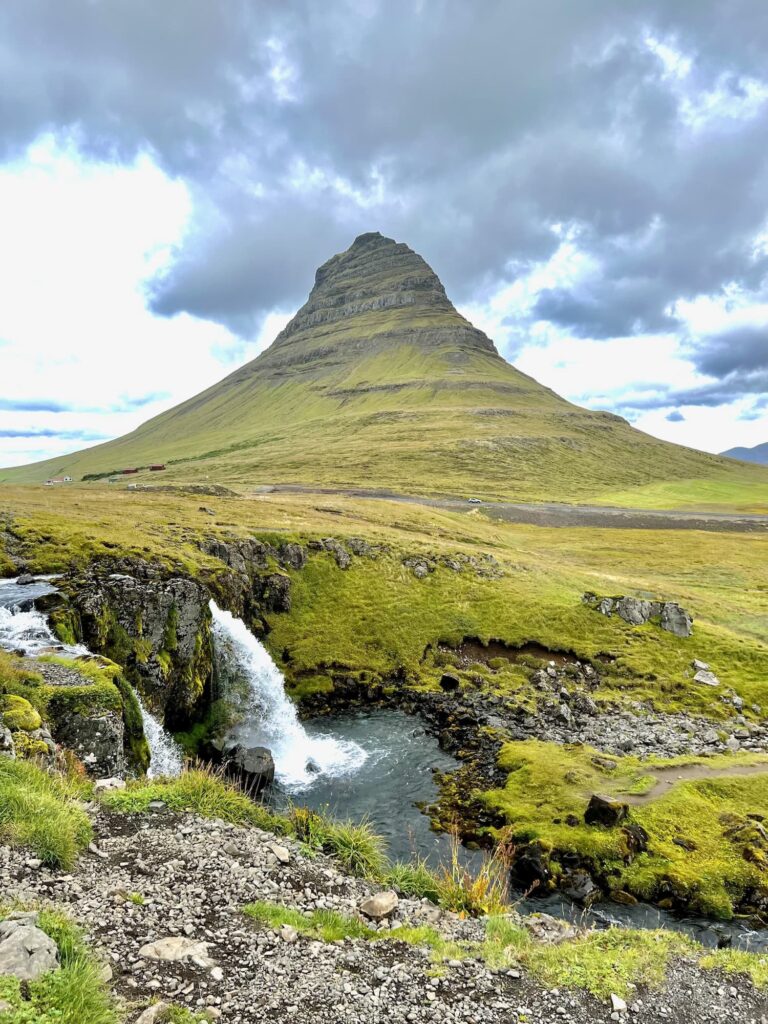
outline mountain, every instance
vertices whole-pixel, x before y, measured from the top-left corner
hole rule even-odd
[[[768,465],[768,442],[750,448],[740,447],[736,447],[728,450],[721,453],[723,456],[744,461],[755,463],[762,465]]]
[[[65,474],[77,479],[160,462],[169,466],[162,479],[187,482],[212,481],[252,485],[276,482],[386,488],[413,493],[475,494],[516,499],[576,500],[663,481],[742,479],[746,471],[728,460],[679,447],[640,433],[618,416],[576,407],[504,361],[489,338],[457,312],[432,268],[406,245],[369,232],[320,267],[307,302],[266,351],[206,391],[143,424],[131,434],[87,450],[0,474],[0,481],[30,482]]]

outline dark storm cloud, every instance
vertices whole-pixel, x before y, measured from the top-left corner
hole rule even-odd
[[[768,325],[756,325],[736,328],[699,342],[691,353],[693,361],[700,372],[717,377],[725,377],[735,373],[768,370]]]
[[[221,321],[247,337],[268,309],[294,307],[304,298],[316,266],[364,230],[377,229],[410,243],[434,265],[454,299],[475,299],[554,253],[565,229],[594,268],[584,283],[541,293],[533,314],[583,336],[603,338],[676,327],[672,303],[736,284],[758,296],[764,292],[768,261],[751,245],[768,212],[768,103],[746,116],[711,120],[693,130],[684,123],[685,101],[715,90],[740,102],[750,90],[748,77],[764,75],[768,50],[768,6],[752,0],[606,3],[602,0],[487,0],[482,5],[455,0],[340,0],[322,5],[306,0],[113,0],[5,0],[0,7],[0,145],[11,158],[44,130],[70,130],[84,151],[120,161],[148,149],[168,173],[184,178],[195,197],[196,220],[169,273],[149,286],[148,300],[155,311],[168,316],[184,311]],[[721,382],[698,396],[752,393],[763,367],[754,362],[756,347],[745,344],[690,348],[698,369]],[[662,63],[643,42],[647,34],[671,41],[693,61],[684,84],[665,74]]]

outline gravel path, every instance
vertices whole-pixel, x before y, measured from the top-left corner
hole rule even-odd
[[[276,493],[294,493],[354,497],[392,501],[467,512],[476,509],[493,518],[507,522],[552,527],[580,527],[668,530],[700,530],[714,532],[768,532],[768,515],[751,513],[694,512],[681,510],[654,510],[551,503],[521,503],[481,500],[471,503],[465,498],[440,498],[405,495],[378,489],[337,489],[295,485],[275,485],[256,488],[253,494]]]
[[[439,978],[431,968],[429,951],[396,942],[369,943],[358,939],[325,944],[299,936],[294,942],[243,917],[239,908],[257,898],[305,910],[327,907],[351,915],[372,887],[345,875],[326,857],[305,858],[295,846],[270,834],[163,811],[143,816],[121,816],[95,811],[96,843],[71,874],[48,871],[19,851],[0,846],[0,888],[5,899],[49,900],[64,906],[80,921],[112,966],[114,988],[136,1007],[128,1020],[135,1022],[151,997],[211,1010],[216,1018],[234,1024],[286,1021],[307,1024],[402,1022],[443,1022],[537,1024],[623,1021],[705,1024],[717,1022],[768,1024],[768,997],[744,978],[727,979],[682,960],[673,963],[665,990],[638,993],[625,1014],[581,992],[549,991],[517,969],[493,973],[478,961],[450,961]],[[442,913],[428,903],[401,900],[393,919],[396,924],[433,924],[448,937],[471,940],[481,936],[483,924]],[[192,958],[171,962],[148,959],[139,952],[145,944],[170,937],[201,944]]]

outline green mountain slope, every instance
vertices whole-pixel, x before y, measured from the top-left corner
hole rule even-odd
[[[86,451],[0,474],[2,481],[33,482],[64,473],[79,478],[162,461],[169,466],[163,479],[256,485],[275,482],[386,488],[413,493],[470,493],[524,500],[582,500],[666,481],[715,480],[729,487],[762,482],[768,499],[768,473],[666,443],[636,431],[620,418],[575,407],[508,364],[487,337],[457,313],[432,269],[408,247],[373,233],[360,236],[347,251],[332,258],[317,271],[315,285],[306,303],[267,351],[206,391],[146,423],[131,434]]]

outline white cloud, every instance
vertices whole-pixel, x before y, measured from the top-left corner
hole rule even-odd
[[[289,317],[275,312],[266,319],[261,335],[246,345],[222,326],[183,314],[172,319],[153,316],[146,308],[144,282],[168,264],[188,225],[192,203],[186,186],[165,176],[147,155],[126,166],[83,161],[73,143],[45,137],[30,148],[23,159],[0,168],[0,278],[4,281],[0,316],[0,465],[15,465],[86,446],[70,439],[2,437],[2,431],[78,430],[112,437],[133,429],[150,416],[196,393],[266,346]],[[38,406],[57,402],[73,412],[27,411],[19,408],[28,400]]]

